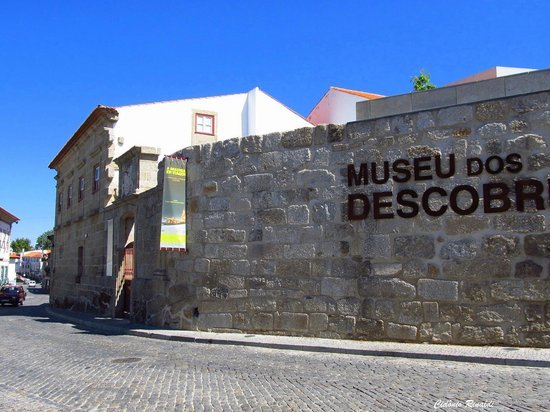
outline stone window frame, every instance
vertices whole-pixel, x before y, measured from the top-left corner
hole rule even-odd
[[[216,128],[217,124],[216,120],[216,116],[215,114],[199,112],[195,112],[194,115],[194,133],[199,134],[214,136],[216,135]],[[203,131],[199,131],[199,119],[210,119],[211,127],[211,132]],[[204,128],[204,123],[203,126]]]
[[[99,164],[95,164],[93,168],[92,193],[94,193],[98,191],[99,189],[100,175],[101,177],[100,170],[100,166]]]
[[[81,176],[79,179],[79,183],[78,200],[79,202],[83,200],[84,199],[85,185],[85,180],[84,176]]]
[[[219,123],[218,114],[217,112],[199,109],[192,109],[191,121],[192,131],[192,145],[211,143],[215,142],[217,139]],[[197,122],[198,116],[207,116],[212,118],[212,133],[198,132],[197,129]]]
[[[67,209],[71,207],[72,201],[73,191],[72,184],[69,184],[67,190]]]
[[[57,209],[58,213],[60,213],[62,212],[63,200],[63,192],[61,189],[58,194],[58,202]]]

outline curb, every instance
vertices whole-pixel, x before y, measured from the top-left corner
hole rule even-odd
[[[62,319],[70,323],[81,325],[96,331],[117,334],[122,334],[152,339],[203,344],[224,345],[254,347],[271,349],[340,354],[366,356],[371,356],[413,359],[460,362],[507,366],[536,367],[550,368],[550,361],[542,360],[492,357],[455,354],[442,354],[426,352],[421,353],[401,351],[360,349],[317,345],[307,345],[253,341],[246,341],[230,339],[210,338],[172,335],[139,329],[127,328],[109,325],[100,325],[97,321],[87,320],[56,312],[47,307],[46,312],[50,317]]]

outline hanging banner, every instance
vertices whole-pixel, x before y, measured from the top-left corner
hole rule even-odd
[[[165,157],[164,180],[163,191],[160,245],[161,250],[173,250],[186,251],[186,171],[187,159],[183,158],[169,157]]]

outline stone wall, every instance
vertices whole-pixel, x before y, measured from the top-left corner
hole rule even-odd
[[[138,280],[133,295],[136,319],[153,324],[188,329],[361,339],[467,344],[493,344],[550,347],[550,237],[549,188],[550,166],[550,93],[544,92],[350,123],[346,126],[321,126],[284,133],[235,139],[188,148],[178,154],[188,157],[188,253],[158,252],[161,189],[141,195],[136,222]]]

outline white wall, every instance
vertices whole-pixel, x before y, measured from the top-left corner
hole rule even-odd
[[[506,76],[528,72],[534,71],[537,69],[520,68],[497,66],[493,67],[484,71],[453,82],[445,85],[446,86],[456,85],[468,83],[496,78]]]
[[[11,225],[7,224],[6,222],[0,221],[0,260],[9,261],[10,245]]]
[[[21,263],[22,272],[25,274],[37,273],[41,271],[43,264],[41,257],[29,257],[24,255],[27,253],[36,252],[38,251],[30,251],[22,254]]]
[[[293,130],[297,128],[312,126],[308,121],[256,87],[247,93],[128,106],[116,107],[119,114],[119,119],[115,125],[114,132],[116,147],[115,158],[121,155],[134,146],[146,146],[162,148],[163,154],[170,154],[193,144],[191,140],[193,129],[193,111],[216,112],[216,140],[223,140],[251,135]],[[120,137],[124,140],[122,144],[117,143]]]
[[[367,100],[367,99],[363,97],[331,89],[326,94],[321,101],[308,117],[309,120],[316,124],[344,124],[356,120],[356,102]]]
[[[16,283],[16,278],[15,265],[13,264],[8,263],[10,262],[1,261],[0,264],[0,286],[7,284],[11,284],[15,285]]]
[[[220,140],[243,135],[243,112],[246,101],[247,94],[239,94],[213,97],[164,102],[120,107],[116,108],[119,113],[119,119],[114,127],[115,141],[120,137],[124,138],[124,143],[116,146],[115,157],[118,157],[134,146],[148,146],[161,148],[164,154],[170,154],[191,145],[193,110],[213,112],[217,112],[217,139]]]
[[[8,276],[8,283],[15,285],[17,281],[17,277],[14,263],[10,263],[9,265],[8,263],[8,272],[7,270]]]
[[[258,88],[249,91],[249,103],[254,102],[254,111],[248,110],[249,114],[254,117],[250,121],[250,130],[248,130],[248,135],[262,135],[277,132],[282,132],[304,127],[312,127],[313,125],[304,118]]]
[[[9,283],[15,284],[15,273],[13,269],[9,264],[10,247],[11,225],[6,223],[7,222],[0,221],[0,284]]]

